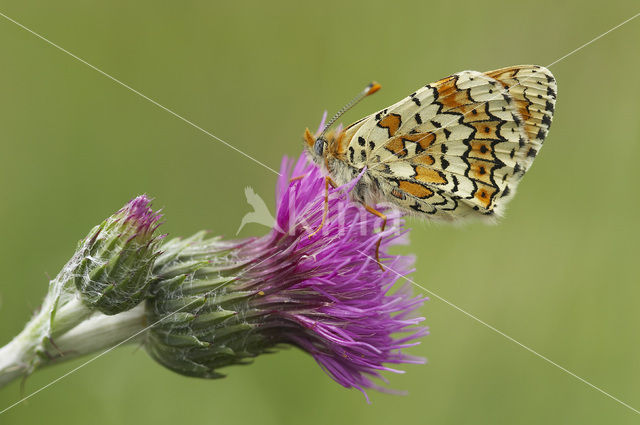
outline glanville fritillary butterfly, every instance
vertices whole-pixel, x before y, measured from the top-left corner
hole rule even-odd
[[[307,129],[304,136],[306,150],[313,161],[323,167],[327,175],[327,187],[346,184],[365,171],[351,193],[353,200],[362,203],[367,210],[385,219],[384,215],[373,208],[377,203],[386,202],[404,211],[430,220],[459,221],[474,217],[493,219],[502,215],[505,206],[512,197],[521,178],[530,168],[548,133],[555,107],[557,88],[555,79],[548,69],[533,65],[519,65],[486,72],[462,71],[423,87],[393,105],[359,120],[343,129],[329,132],[329,128],[343,113],[360,100],[378,90],[381,86],[374,82],[332,118],[317,137]]]

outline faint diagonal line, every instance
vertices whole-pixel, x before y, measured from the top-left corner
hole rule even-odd
[[[171,317],[198,301],[197,299],[170,313],[164,316],[150,325],[135,333],[129,337],[113,346],[105,350],[91,358],[77,367],[71,370],[43,386],[0,411],[0,415],[11,409],[26,400],[32,397],[70,375],[120,346],[124,344],[158,324]],[[281,252],[275,251],[274,253],[250,266],[235,277],[237,279],[264,262],[270,259]],[[215,289],[203,294],[205,297],[215,291]]]
[[[546,66],[547,69],[574,54],[615,30],[621,27],[639,16],[640,16],[640,12],[608,30],[561,57],[552,62]],[[502,95],[502,93],[498,93],[498,94],[479,104],[467,112],[446,123],[444,126],[440,127],[424,136],[416,141],[416,144],[428,137],[448,128],[453,124],[458,123],[460,119],[465,117],[469,114],[491,101],[499,99]],[[505,92],[508,93],[508,91],[516,87],[520,86],[526,82],[531,80],[531,77],[526,77],[516,84],[508,88]]]
[[[11,22],[54,47],[70,56],[104,76],[113,81],[172,115],[221,143],[240,154],[269,170],[280,176],[280,173],[257,159],[239,149],[222,139],[168,108],[116,78],[93,65],[60,46],[1,12],[0,16]]]
[[[563,56],[554,61],[546,66],[548,68],[554,65],[572,55],[585,47],[586,47],[601,38],[605,36],[611,32],[619,28],[634,19],[640,16],[640,12],[631,17],[612,28],[596,37],[584,44]]]
[[[126,339],[107,349],[78,366],[26,396],[0,411],[0,415],[11,409],[21,403],[32,397],[70,375],[120,346],[126,343],[149,329],[159,323],[172,316],[191,305],[198,300],[195,300],[182,307],[178,310],[162,318],[145,328],[137,332]]]
[[[136,90],[119,80],[89,63],[4,14],[0,12],[1,16],[49,44],[79,61],[108,78],[197,129],[222,143],[251,160],[279,175],[280,173],[271,168],[216,136]],[[504,333],[429,290],[412,280],[387,267],[390,271],[425,291],[431,295],[466,315],[556,367],[636,413],[640,414],[638,410],[615,397],[563,367]],[[151,325],[98,355],[13,404],[0,412],[1,414],[45,389],[128,341],[145,331],[189,306],[188,304],[180,309],[160,319]],[[550,67],[563,60],[639,16],[638,13],[579,47],[546,66]],[[373,261],[378,261],[363,252],[359,252]],[[477,107],[482,106],[487,101]],[[445,126],[437,130],[446,128]]]
[[[568,374],[592,388],[631,410],[637,414],[640,414],[640,411],[586,380],[548,358],[489,324],[437,294],[391,268],[386,263],[384,267],[399,277],[404,279],[434,297],[450,306],[498,334],[521,347],[550,364]],[[378,262],[375,258],[370,256],[361,250],[358,250],[362,255],[375,262]]]

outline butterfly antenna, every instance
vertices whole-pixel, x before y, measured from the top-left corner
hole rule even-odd
[[[320,138],[324,138],[324,136],[327,131],[335,121],[364,98],[378,91],[382,86],[376,82],[372,82],[366,86],[364,90],[361,92],[343,107],[330,119],[324,127],[319,137]]]

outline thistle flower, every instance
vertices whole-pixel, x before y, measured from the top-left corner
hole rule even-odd
[[[412,296],[408,284],[394,288],[397,277],[411,272],[413,258],[389,254],[390,247],[407,241],[407,231],[398,212],[385,211],[389,219],[386,231],[379,231],[381,220],[348,199],[355,182],[330,191],[325,218],[325,180],[318,168],[302,157],[295,163],[284,159],[276,191],[277,217],[259,221],[276,223],[264,237],[230,241],[206,237],[204,231],[186,239],[175,239],[164,244],[162,254],[157,250],[161,237],[153,236],[159,220],[146,197],[138,197],[94,229],[80,243],[76,253],[51,283],[41,309],[12,341],[0,349],[0,386],[43,366],[129,342],[141,341],[150,355],[166,367],[184,375],[216,379],[224,366],[249,363],[253,358],[288,344],[309,353],[336,382],[348,388],[385,390],[374,382],[385,371],[397,372],[395,364],[425,362],[404,352],[428,332],[418,325],[423,319],[413,315],[426,298]],[[380,259],[386,266],[382,272],[375,258],[376,244],[381,240]]]
[[[128,310],[141,302],[146,296],[154,261],[159,254],[158,246],[162,236],[156,237],[152,235],[159,225],[160,214],[153,211],[150,206],[151,202],[144,194],[134,199],[91,231],[85,239],[80,242],[75,258],[79,260],[72,272],[75,285],[87,305],[109,315]]]
[[[347,199],[354,183],[330,191],[329,212],[320,232],[313,234],[322,221],[324,205],[324,176],[302,156],[295,165],[284,159],[277,189],[277,210],[274,228],[265,237],[226,242],[218,238],[206,239],[203,232],[185,240],[171,240],[163,246],[164,254],[158,258],[154,272],[158,277],[147,305],[147,321],[154,324],[147,338],[146,347],[151,356],[170,369],[185,375],[209,378],[221,377],[219,369],[225,366],[246,363],[259,354],[272,351],[281,344],[290,344],[308,352],[333,379],[345,387],[382,389],[371,378],[381,378],[381,371],[400,372],[388,365],[403,363],[423,363],[423,359],[404,354],[403,350],[417,343],[416,339],[426,334],[426,329],[416,326],[423,319],[412,316],[426,298],[412,296],[408,284],[392,291],[398,274],[405,275],[411,271],[412,258],[388,254],[391,245],[405,242],[407,229],[398,213],[388,212],[391,225],[383,232],[377,232],[381,220]],[[380,257],[387,267],[382,273],[375,259],[375,245],[381,237]]]

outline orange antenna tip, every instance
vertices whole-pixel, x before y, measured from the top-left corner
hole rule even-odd
[[[376,82],[371,82],[368,86],[355,97],[333,116],[324,127],[318,139],[322,139],[330,126],[347,111],[365,97],[378,91],[382,86]]]
[[[370,95],[376,92],[381,89],[381,85],[380,84],[376,82],[373,82],[369,84],[368,88],[367,95]]]

